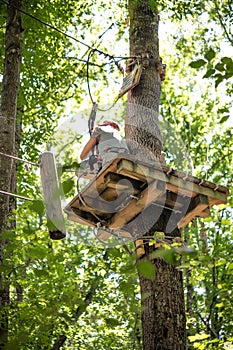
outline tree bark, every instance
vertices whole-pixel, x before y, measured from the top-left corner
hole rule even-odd
[[[181,350],[185,349],[186,330],[185,329],[184,300],[182,293],[182,273],[172,265],[167,263],[161,259],[156,259],[153,263],[156,269],[156,274],[154,279],[148,279],[139,274],[140,281],[142,304],[142,322],[143,350]]]
[[[163,146],[158,117],[161,81],[159,71],[160,66],[158,31],[159,16],[151,7],[151,0],[129,0],[130,28],[130,57],[142,57],[137,60],[146,67],[142,70],[140,84],[128,93],[125,130],[127,143],[131,152],[136,158],[164,164]],[[182,274],[177,267],[158,258],[151,260],[151,255],[156,250],[155,245],[144,244],[145,254],[137,258],[139,262],[143,260],[150,260],[155,267],[155,278],[149,279],[139,274],[141,297],[141,310],[143,346],[143,350],[165,350],[186,349],[186,328],[184,294],[182,279]],[[157,216],[155,206],[150,206],[135,220],[135,224],[131,224],[134,229],[141,230],[142,235],[152,235],[156,230],[161,231],[168,235],[180,236],[180,232],[177,228],[171,232],[167,230],[169,215],[160,218],[153,221],[153,216]]]
[[[21,8],[21,0],[10,0],[7,9],[7,16],[5,42],[5,52],[4,69],[2,85],[0,112],[0,151],[6,154],[15,155],[16,116],[19,82],[20,52],[20,35],[22,31],[21,20],[21,13],[15,7]],[[8,331],[8,316],[9,294],[9,282],[2,272],[0,278],[0,306],[1,310],[0,333],[0,345],[1,349],[7,343]],[[8,196],[0,194],[0,207],[1,211],[0,220],[0,266],[4,263],[5,258],[4,253],[6,242],[2,234],[8,229],[12,229],[12,224],[8,220],[12,212],[12,205],[14,205]],[[9,192],[14,191],[16,186],[15,166],[12,160],[6,157],[0,157],[0,189]]]

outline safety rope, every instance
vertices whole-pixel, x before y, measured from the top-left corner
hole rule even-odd
[[[90,210],[89,206],[88,206],[83,198],[79,189],[79,182],[82,177],[86,174],[88,173],[84,172],[80,174],[77,179],[77,190],[78,196],[79,198],[81,203],[86,207],[88,207],[89,212],[97,219],[99,223],[103,223],[106,221],[104,221],[99,217],[92,211]]]
[[[29,161],[23,159],[18,157],[1,152],[0,151],[0,155],[4,157],[5,157],[22,162],[35,166],[39,167],[39,164]],[[36,199],[33,199],[19,195],[17,195],[17,194],[2,190],[0,190],[0,193],[6,195],[10,195],[8,196],[15,197],[21,199],[30,201],[34,201]]]
[[[91,49],[88,54],[87,62],[86,67],[86,75],[88,90],[89,96],[93,105],[95,104],[91,91],[89,77],[89,68],[90,60],[91,56],[97,51],[95,49]],[[100,112],[105,112],[109,110],[114,107],[118,100],[119,100],[119,96],[117,96],[110,107],[106,108],[107,109],[102,109],[98,107],[97,106],[97,110],[102,111]],[[114,58],[113,56],[105,56],[107,57],[117,65],[118,69],[122,72],[121,66],[119,64]]]

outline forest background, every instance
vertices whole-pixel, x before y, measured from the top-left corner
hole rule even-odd
[[[10,290],[10,299],[3,312],[8,314],[8,349],[141,349],[140,298],[134,254],[130,254],[121,244],[104,245],[95,238],[93,230],[67,222],[67,237],[61,241],[51,241],[48,235],[38,171],[33,167],[17,162],[17,194],[37,200],[32,202],[18,199],[12,218],[16,218],[16,229],[3,232],[3,238],[7,243],[0,271]],[[47,149],[54,151],[57,160],[62,166],[61,180],[64,193],[63,203],[67,202],[76,193],[76,177],[74,173],[79,160],[78,156],[87,132],[87,123],[92,105],[88,92],[86,68],[89,50],[91,46],[109,55],[95,53],[88,64],[90,88],[93,96],[103,109],[110,107],[121,87],[122,75],[114,61],[119,61],[123,68],[128,54],[127,4],[120,2],[80,2],[55,0],[51,2],[33,1],[23,1],[21,50],[20,87],[18,102],[18,132],[20,136],[20,146],[19,157],[37,163],[39,154]],[[157,2],[160,15],[160,54],[166,66],[166,78],[162,85],[160,120],[165,148],[167,165],[232,188],[232,109],[233,41],[232,36],[233,6],[230,1],[165,1]],[[188,232],[183,233],[187,251],[182,264],[186,299],[187,325],[190,349],[233,349],[232,268],[232,196],[227,205],[211,209],[211,217],[191,222]],[[124,109],[126,101],[125,95],[111,110],[97,114],[97,120],[113,118],[124,125]],[[6,21],[6,2],[1,0],[0,5],[1,75],[3,71]],[[174,251],[166,250],[161,257],[173,263]],[[130,252],[134,251],[134,245],[130,242],[127,246]],[[150,272],[145,268],[140,272],[150,276]]]

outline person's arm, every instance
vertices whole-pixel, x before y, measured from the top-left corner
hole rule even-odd
[[[83,160],[85,159],[94,147],[96,145],[97,141],[97,137],[91,137],[90,139],[84,147],[83,150],[80,155],[80,159]]]

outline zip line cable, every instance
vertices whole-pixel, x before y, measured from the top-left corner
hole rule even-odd
[[[5,4],[14,8],[25,15],[31,18],[48,27],[71,39],[76,41],[81,44],[89,48],[89,49],[91,48],[89,45],[70,35],[56,27],[46,22],[31,14],[27,12],[12,4],[5,0],[0,0]]]
[[[80,40],[68,34],[62,30],[54,26],[47,22],[46,22],[31,14],[26,11],[25,11],[14,5],[5,0],[0,0],[5,4],[14,8],[23,14],[29,17],[46,26],[71,39],[77,42],[91,50],[95,50],[96,51],[101,55],[101,54],[107,56],[105,57],[114,58],[114,56],[107,53],[91,46]],[[117,57],[123,59],[127,59],[131,57]],[[105,33],[108,29],[99,37],[101,38]]]
[[[104,31],[104,32],[100,34],[96,40],[95,39],[94,45],[96,45],[99,40],[103,38],[102,37],[114,26],[114,23],[110,23],[112,24],[105,30]],[[87,64],[87,60],[82,59],[88,54],[89,49],[89,47],[83,55],[82,55],[81,59],[74,57],[66,57],[64,58],[68,59],[66,58],[76,60],[84,63]],[[98,66],[96,67],[103,68],[105,65],[110,64],[111,64],[111,62],[105,63],[101,65],[95,63],[89,62],[89,65]],[[99,42],[98,47],[100,44]]]
[[[31,18],[48,27],[73,40],[83,45],[88,49],[81,59],[77,58],[74,58],[77,60],[81,62],[86,63],[87,67],[87,81],[89,94],[91,99],[92,103],[94,103],[91,93],[90,89],[89,80],[89,76],[88,69],[89,65],[97,66],[97,67],[101,68],[107,64],[100,65],[90,62],[90,57],[92,53],[96,52],[102,55],[106,58],[108,57],[111,61],[108,64],[112,64],[111,60],[116,65],[120,71],[122,69],[121,68],[118,61],[123,60],[129,59],[133,57],[126,57],[110,55],[109,53],[103,51],[98,49],[97,47],[93,47],[78,39],[68,34],[62,30],[48,23],[29,13],[10,3],[6,0],[0,0],[8,6],[10,6],[14,8],[23,14]],[[98,110],[104,112],[110,110],[117,102],[119,98],[117,96],[113,103],[109,108],[105,109],[98,108]],[[111,29],[114,24],[113,22],[97,39],[101,39],[106,32]],[[89,51],[88,57],[88,61],[82,59],[88,51]],[[116,58],[120,60],[116,61]]]

